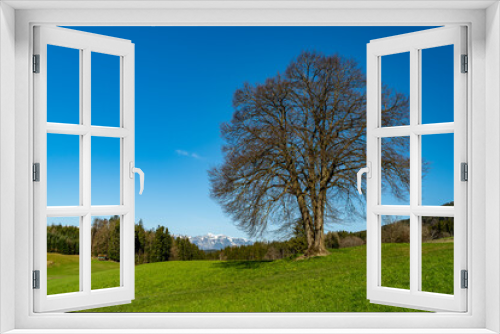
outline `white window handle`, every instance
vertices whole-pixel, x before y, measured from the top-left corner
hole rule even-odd
[[[129,175],[131,179],[134,179],[134,174],[137,173],[139,174],[140,178],[140,190],[139,194],[142,195],[144,188],[144,180],[145,176],[143,171],[139,168],[135,168],[133,162],[130,162],[129,165]]]
[[[367,167],[363,168],[360,169],[357,173],[357,185],[358,193],[361,194],[362,194],[361,186],[362,182],[361,181],[362,175],[363,173],[367,173],[367,178],[371,178],[371,162],[367,162]]]

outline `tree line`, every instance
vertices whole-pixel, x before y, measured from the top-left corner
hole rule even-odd
[[[59,253],[67,255],[79,255],[79,228],[74,226],[63,226],[60,224],[57,225],[51,225],[47,226],[47,252],[52,252]]]
[[[135,226],[135,234],[134,238],[135,246],[135,264],[160,262],[176,260],[184,261],[191,260],[202,260],[207,258],[206,254],[186,238],[176,237],[172,236],[167,228],[163,226],[158,226],[157,228],[145,229],[141,219]],[[91,232],[91,254],[93,258],[98,258],[118,262],[120,261],[120,216],[113,216],[108,219],[96,218],[92,221]],[[68,255],[79,255],[79,250],[80,231],[78,226],[66,226],[59,224],[47,225],[47,252],[53,252]]]
[[[116,215],[106,219],[95,218],[92,223],[91,230],[91,251],[92,257],[102,257],[111,261],[120,262],[120,216]]]
[[[287,240],[279,241],[256,242],[251,245],[247,245],[227,247],[221,250],[213,250],[205,251],[200,249],[186,237],[174,237],[165,226],[149,229],[144,228],[142,219],[135,226],[135,263],[139,264],[172,261],[207,260],[240,260],[251,261],[276,260],[303,254],[308,248],[307,238],[299,223],[294,230],[292,237]],[[94,258],[98,257],[113,261],[120,262],[120,216],[113,216],[108,219],[97,218],[93,220],[91,230],[91,253]],[[64,226],[60,224],[47,226],[47,251],[70,255],[79,255],[79,228],[74,226]],[[453,218],[443,217],[424,217],[422,227],[422,242],[454,236]],[[353,232],[345,231],[325,232],[324,242],[327,249],[335,249],[359,246],[366,244],[366,231]],[[409,243],[409,219],[401,219],[394,221],[382,221],[382,243]]]
[[[453,237],[454,235],[454,219],[450,217],[422,217],[422,242],[427,242],[432,240]],[[390,221],[382,222],[382,243],[410,243],[410,222],[408,218],[395,221]]]
[[[301,227],[303,224],[298,224],[293,236],[289,239],[284,241],[256,242],[251,245],[246,245],[235,247],[227,247],[219,251],[213,251],[206,257],[212,259],[225,260],[264,261],[269,260],[269,261],[292,257],[303,254],[307,249],[308,245],[306,236]],[[325,235],[325,247],[328,249],[335,249],[360,246],[366,243],[366,231],[354,232],[340,231],[328,232]]]
[[[145,229],[141,219],[135,226],[135,263],[138,264],[160,262],[180,260],[178,261],[201,260],[205,259],[205,252],[201,250],[187,238],[176,237],[172,236],[167,228],[163,226],[159,226],[155,229]]]
[[[275,260],[301,254],[307,249],[307,239],[299,225],[290,239],[283,241],[257,242],[252,245],[233,247],[227,247],[221,250],[202,251],[196,244],[190,242],[189,238],[172,236],[167,227],[161,226],[150,229],[144,228],[143,220],[139,220],[135,225],[134,241],[135,245],[135,263],[139,264],[170,261],[206,260]],[[102,258],[116,262],[120,262],[120,216],[113,216],[108,219],[96,218],[92,221],[91,234],[91,253],[93,258]],[[79,228],[74,226],[64,226],[59,224],[47,226],[47,246],[48,252],[55,252],[70,255],[79,255]],[[351,232],[341,231],[339,232],[328,232],[325,239],[327,248],[340,248],[352,245],[344,241],[367,232]]]

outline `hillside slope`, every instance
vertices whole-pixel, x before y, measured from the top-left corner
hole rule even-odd
[[[272,262],[258,261],[176,261],[140,265],[136,266],[136,298],[131,304],[95,309],[86,312],[376,312],[411,311],[413,310],[370,304],[366,297],[366,247],[360,247],[333,250],[329,256],[301,261],[287,260],[280,260]],[[423,284],[424,290],[452,293],[453,242],[443,243],[423,243],[423,251],[425,258],[423,270],[425,278]],[[383,256],[383,283],[387,286],[408,288],[409,267],[408,244],[384,244],[382,252]],[[118,269],[102,268],[98,275],[94,275],[99,281],[106,282],[115,277]],[[101,282],[93,282],[97,287]]]

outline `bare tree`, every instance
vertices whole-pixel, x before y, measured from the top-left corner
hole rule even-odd
[[[262,233],[271,225],[277,225],[281,231],[293,228],[296,221],[300,221],[306,234],[308,246],[304,256],[328,255],[324,241],[324,222],[332,222],[356,208],[355,202],[362,200],[356,192],[356,172],[366,165],[366,79],[355,60],[342,57],[338,55],[326,56],[313,52],[303,52],[289,65],[284,73],[268,79],[262,84],[246,84],[235,92],[233,99],[234,113],[231,122],[221,124],[221,134],[226,143],[223,147],[224,164],[209,171],[212,197],[217,200],[238,226],[252,236]],[[383,148],[383,178],[395,196],[401,197],[405,194],[400,190],[408,185],[409,158],[403,153],[408,145],[407,141],[397,139],[390,142],[390,147]],[[385,126],[399,124],[408,118],[408,99],[405,95],[383,88],[382,93],[382,122]]]

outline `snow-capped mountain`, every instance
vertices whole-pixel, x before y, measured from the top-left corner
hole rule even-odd
[[[215,249],[219,250],[231,246],[251,245],[254,243],[248,239],[242,238],[233,237],[222,235],[215,235],[209,232],[207,235],[191,237],[188,237],[191,243],[196,244],[200,249],[205,250],[211,250]]]

